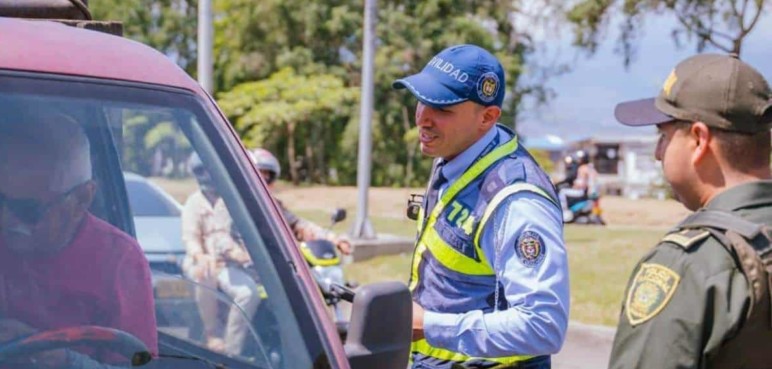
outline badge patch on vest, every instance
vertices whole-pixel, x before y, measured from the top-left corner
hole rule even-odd
[[[672,297],[680,280],[680,276],[672,270],[662,265],[649,263],[644,263],[636,275],[631,285],[626,299],[625,306],[626,315],[631,325],[634,326],[642,323],[657,315],[665,307]]]
[[[544,260],[546,251],[542,237],[538,233],[531,231],[526,231],[521,233],[515,246],[516,253],[522,264],[529,267],[534,267],[539,265]]]

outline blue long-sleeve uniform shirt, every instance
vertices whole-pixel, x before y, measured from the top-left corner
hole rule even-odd
[[[516,355],[543,355],[557,353],[562,346],[568,322],[569,294],[568,262],[563,240],[563,228],[562,215],[557,207],[544,197],[528,191],[512,194],[499,206],[483,229],[480,242],[483,252],[495,271],[505,294],[498,299],[506,299],[509,309],[485,313],[480,310],[457,314],[426,311],[424,317],[424,334],[429,344],[473,357],[498,357]],[[499,143],[509,140],[509,134],[495,127],[465,151],[445,164],[441,170],[448,182],[440,188],[440,195],[456,180],[460,177],[497,135],[501,135]],[[534,266],[527,266],[518,257],[516,247],[520,234],[527,231],[534,232],[541,236],[545,252],[544,261]]]

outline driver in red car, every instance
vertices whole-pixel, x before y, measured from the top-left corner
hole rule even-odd
[[[8,341],[39,332],[90,325],[112,328],[129,333],[143,342],[152,354],[157,354],[157,336],[152,287],[149,266],[137,241],[122,231],[91,214],[88,210],[98,188],[93,180],[89,142],[80,125],[71,117],[60,113],[26,113],[20,114],[5,114],[0,121],[0,347]],[[69,350],[41,352],[18,359],[42,368],[76,367],[83,368],[96,367],[94,359],[110,362],[116,353],[95,355],[93,347],[84,344]]]

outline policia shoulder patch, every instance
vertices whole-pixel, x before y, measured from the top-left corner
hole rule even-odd
[[[535,267],[541,264],[545,257],[546,251],[544,242],[542,238],[538,233],[531,231],[524,231],[518,238],[517,243],[515,246],[516,253],[521,263],[527,267]]]
[[[628,320],[632,326],[640,324],[652,318],[662,311],[672,297],[680,280],[680,276],[672,270],[660,264],[648,263],[643,263],[631,284],[626,298],[625,307],[626,315]]]

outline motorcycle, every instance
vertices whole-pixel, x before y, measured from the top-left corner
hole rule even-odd
[[[356,287],[356,283],[346,281],[344,276],[340,257],[337,252],[335,244],[325,239],[317,239],[300,243],[300,250],[310,268],[315,280],[319,286],[326,303],[332,310],[334,320],[337,326],[340,336],[344,341],[348,328],[348,322],[340,305],[341,301],[353,302],[354,293],[352,289]],[[329,229],[346,218],[346,209],[337,209],[332,214]]]
[[[346,281],[344,277],[341,260],[333,243],[325,239],[319,239],[299,243],[300,251],[310,268],[313,276],[321,291],[326,303],[331,309],[340,339],[345,342],[347,336],[349,323],[344,314],[339,302],[346,301],[353,304],[355,293],[352,289],[356,287],[356,283]],[[280,367],[282,361],[280,351],[282,338],[279,331],[278,316],[268,308],[268,304],[263,303],[258,308],[257,312],[253,318],[253,326],[260,327],[264,337],[262,343],[274,366]],[[329,229],[346,218],[346,209],[336,209],[331,218]],[[255,357],[260,353],[254,352],[244,352],[243,357]],[[253,350],[261,345],[251,344],[244,346]],[[253,279],[259,283],[259,277],[252,271]]]
[[[569,221],[564,222],[570,224],[606,225],[606,223],[602,217],[602,209],[600,205],[600,197],[598,193],[594,192],[581,197],[566,197],[568,203],[566,206],[573,215],[572,219]],[[566,181],[556,183],[555,187],[558,193],[563,189],[570,188],[570,184]]]

